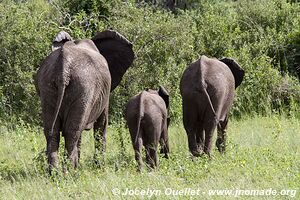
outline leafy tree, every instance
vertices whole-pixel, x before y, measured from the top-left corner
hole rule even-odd
[[[137,4],[135,0],[99,0],[71,1],[53,0],[49,1],[39,0],[17,1],[5,0],[0,3],[0,71],[0,117],[5,119],[18,118],[35,123],[39,121],[39,101],[36,94],[32,77],[44,57],[50,53],[51,42],[58,31],[65,30],[71,34],[73,38],[91,38],[96,32],[109,28],[115,29],[128,38],[133,43],[136,56],[133,66],[125,75],[120,86],[111,94],[110,117],[111,121],[119,121],[123,114],[123,108],[129,98],[146,88],[156,88],[160,85],[164,85],[169,91],[171,95],[171,113],[173,121],[181,118],[181,98],[179,92],[179,83],[182,73],[187,66],[204,54],[211,57],[221,58],[225,56],[235,58],[246,71],[245,79],[238,91],[233,109],[233,116],[241,116],[245,114],[266,114],[274,112],[299,113],[300,107],[299,65],[300,27],[299,15],[300,9],[299,3],[282,0],[256,0],[252,1],[242,0],[235,1],[227,0],[218,1],[200,0],[176,0],[176,12],[170,12],[164,8],[165,0],[156,0],[154,6],[149,2]]]

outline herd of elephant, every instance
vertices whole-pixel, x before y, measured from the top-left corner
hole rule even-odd
[[[106,134],[108,122],[109,93],[117,87],[126,71],[132,63],[135,57],[132,43],[116,31],[106,30],[97,34],[91,39],[73,40],[69,34],[63,31],[59,32],[52,44],[52,51],[43,61],[34,78],[37,91],[41,101],[43,127],[47,143],[46,152],[50,171],[58,165],[58,151],[61,131],[65,141],[65,147],[68,157],[75,169],[78,165],[80,155],[81,137],[83,130],[94,129],[95,149],[96,158],[104,154],[106,146]],[[220,152],[225,151],[226,135],[226,128],[228,120],[228,114],[234,98],[236,88],[241,84],[245,71],[232,59],[228,58],[218,59],[201,56],[200,59],[189,65],[184,72],[180,84],[180,92],[182,97],[183,115],[183,124],[187,133],[189,150],[193,156],[199,156],[204,153],[210,156],[213,132],[217,128],[218,134],[216,144]],[[152,168],[156,168],[158,164],[158,144],[161,148],[160,151],[167,159],[169,152],[168,128],[170,120],[168,113],[169,107],[169,95],[166,89],[160,85],[158,90],[147,89],[128,100],[125,111],[125,117],[129,130],[139,171],[143,168],[142,149],[144,145],[146,152],[146,163]]]

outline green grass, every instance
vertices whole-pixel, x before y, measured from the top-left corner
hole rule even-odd
[[[213,157],[210,161],[207,157],[192,159],[188,151],[186,134],[181,124],[172,126],[169,131],[171,152],[169,161],[160,157],[160,168],[155,171],[139,173],[136,170],[136,164],[134,160],[133,150],[130,142],[128,130],[119,126],[109,127],[106,161],[104,169],[98,169],[93,166],[92,158],[94,150],[92,132],[84,132],[83,137],[81,166],[76,171],[72,170],[64,175],[60,170],[51,177],[47,176],[43,151],[45,145],[45,141],[41,128],[32,128],[24,126],[16,126],[14,132],[8,130],[4,125],[0,126],[0,199],[141,199],[141,195],[126,196],[120,195],[113,195],[112,190],[116,188],[123,193],[127,188],[140,190],[157,189],[162,193],[149,199],[233,199],[233,196],[209,196],[209,190],[216,189],[248,189],[257,190],[270,189],[279,191],[283,189],[290,190],[297,190],[296,196],[290,195],[283,196],[279,195],[271,196],[242,196],[242,199],[300,199],[300,124],[299,120],[275,116],[263,117],[246,118],[242,120],[232,120],[229,125],[229,140],[226,155],[220,155],[214,146]],[[198,196],[181,195],[169,196],[163,195],[167,187],[176,190],[181,190],[188,188],[200,191]],[[61,154],[63,149],[61,145]]]

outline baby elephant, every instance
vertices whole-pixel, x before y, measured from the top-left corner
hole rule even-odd
[[[125,118],[127,122],[131,136],[133,146],[135,153],[135,158],[138,163],[138,168],[140,172],[143,167],[143,163],[141,154],[142,150],[142,146],[144,145],[146,150],[146,161],[148,165],[152,168],[158,167],[158,159],[157,152],[158,142],[161,146],[161,153],[165,154],[164,157],[168,158],[169,149],[168,136],[168,127],[170,119],[168,117],[169,95],[167,91],[160,85],[159,90],[152,90],[148,89],[133,97],[129,101],[126,106],[125,114]]]

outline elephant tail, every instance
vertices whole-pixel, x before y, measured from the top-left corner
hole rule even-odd
[[[212,113],[216,116],[216,113],[214,108],[210,97],[208,93],[204,84],[203,82],[202,88],[203,86],[203,91],[208,101],[209,105],[209,106],[211,109]]]
[[[63,99],[65,91],[66,86],[64,84],[63,86],[58,88],[58,98],[56,104],[54,115],[54,117],[51,128],[51,135],[53,135],[55,123],[56,123],[60,109]]]
[[[206,97],[207,100],[210,108],[214,116],[216,117],[216,113],[214,108],[210,97],[206,89],[207,88],[207,84],[206,84],[202,74],[201,67],[203,60],[204,58],[205,60],[205,56],[201,56],[201,57],[198,62],[199,66],[198,68],[198,72],[200,79],[200,84],[197,85],[201,85],[199,86],[201,87],[197,88],[200,93],[202,93],[203,92],[205,97]]]
[[[136,134],[135,143],[133,144],[137,145],[141,132],[140,134],[141,122],[141,121],[144,115],[144,107],[143,103],[144,97],[143,99],[144,93],[146,91],[143,91],[139,96],[138,112],[137,126],[137,130]]]
[[[55,123],[56,123],[58,116],[62,103],[64,96],[66,87],[68,86],[70,79],[70,60],[67,59],[68,55],[68,51],[67,47],[62,47],[61,49],[61,53],[59,57],[58,66],[61,66],[58,77],[56,79],[55,83],[57,87],[57,99],[55,108],[53,121],[52,123],[51,130],[50,134],[53,135]]]

